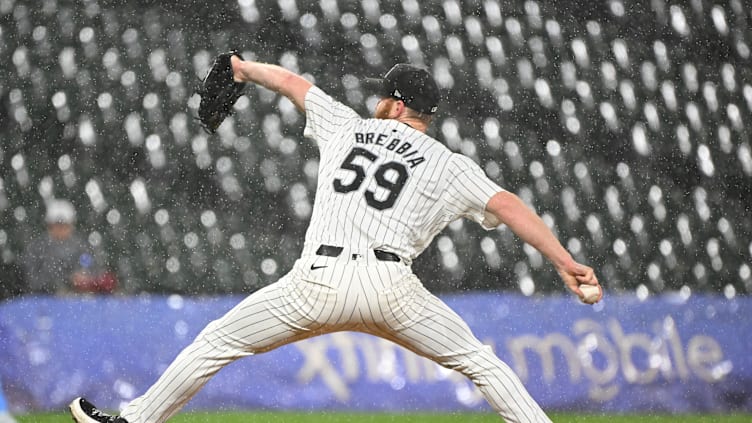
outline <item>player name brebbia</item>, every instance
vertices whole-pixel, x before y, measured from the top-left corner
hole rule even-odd
[[[365,133],[355,132],[355,142],[359,144],[370,144],[377,145],[401,155],[404,160],[409,164],[410,168],[414,168],[425,161],[425,159],[418,150],[414,149],[412,144],[388,134],[371,132]],[[398,131],[392,130],[393,133]]]

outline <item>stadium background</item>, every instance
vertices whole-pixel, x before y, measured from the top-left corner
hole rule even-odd
[[[26,242],[43,227],[44,201],[52,197],[70,198],[77,207],[79,230],[104,250],[125,294],[240,294],[262,287],[288,270],[300,250],[315,190],[316,149],[301,137],[304,121],[288,101],[253,87],[215,137],[204,134],[194,119],[198,100],[193,91],[216,53],[237,47],[246,57],[273,62],[307,74],[321,87],[366,115],[374,100],[360,90],[359,77],[380,75],[397,61],[429,66],[440,85],[444,99],[431,133],[451,148],[476,159],[493,179],[515,192],[540,213],[574,254],[597,269],[608,292],[646,297],[677,292],[686,297],[699,292],[733,299],[752,290],[752,151],[749,134],[752,93],[750,58],[752,7],[745,1],[566,1],[553,4],[531,1],[460,0],[350,1],[243,0],[219,4],[172,1],[0,1],[0,161],[0,242],[3,296],[18,296],[25,286],[16,261]],[[543,258],[503,228],[488,233],[460,221],[448,228],[414,265],[428,287],[441,295],[494,289],[533,297],[562,290],[555,274]]]

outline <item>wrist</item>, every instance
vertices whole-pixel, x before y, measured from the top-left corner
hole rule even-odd
[[[575,262],[574,258],[572,256],[568,251],[564,250],[564,251],[551,260],[552,263],[557,270],[570,269],[574,266]]]
[[[242,58],[236,55],[232,55],[230,59],[231,64],[232,68],[233,78],[234,82],[246,82],[246,78],[244,72],[244,62]]]

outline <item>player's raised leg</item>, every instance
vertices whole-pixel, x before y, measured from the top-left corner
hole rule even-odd
[[[307,338],[312,335],[310,328],[320,325],[310,317],[321,314],[317,308],[323,307],[327,302],[314,303],[308,300],[315,296],[310,290],[323,289],[318,286],[294,280],[294,270],[280,280],[250,295],[223,316],[207,325],[191,344],[182,351],[159,378],[145,393],[128,404],[119,417],[107,415],[83,399],[76,399],[71,405],[71,412],[75,420],[80,423],[162,423],[175,414],[223,367],[240,358],[267,351],[291,342]]]
[[[144,395],[131,402],[123,411],[122,415],[130,423],[163,422],[176,413],[223,367],[240,358],[268,351],[288,343],[309,337],[311,333],[307,328],[312,324],[317,324],[309,319],[310,314],[305,305],[298,302],[307,298],[306,293],[293,291],[305,288],[305,283],[294,283],[289,275],[281,281],[266,287],[248,297],[221,318],[209,324],[190,346],[181,352],[159,379]]]

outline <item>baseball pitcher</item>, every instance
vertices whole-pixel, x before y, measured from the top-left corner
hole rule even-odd
[[[567,288],[584,301],[580,285],[598,286],[600,294],[589,302],[601,300],[602,292],[592,268],[576,262],[542,221],[517,196],[499,187],[469,158],[453,152],[425,132],[439,104],[439,90],[429,71],[407,64],[396,64],[383,78],[362,80],[364,86],[380,97],[373,118],[364,118],[302,77],[279,66],[243,60],[236,51],[220,55],[206,77],[199,114],[207,130],[213,133],[227,116],[245,83],[255,83],[287,97],[306,117],[304,135],[314,141],[320,150],[317,193],[301,256],[290,271],[278,281],[251,294],[221,318],[210,323],[176,358],[152,387],[125,407],[119,417],[108,415],[83,398],[75,398],[69,409],[78,423],[134,423],[163,422],[179,411],[219,369],[240,358],[266,352],[289,343],[334,331],[359,331],[388,339],[447,368],[460,372],[473,381],[490,405],[508,422],[550,422],[512,370],[474,336],[467,324],[441,300],[427,291],[411,269],[411,264],[439,232],[455,219],[468,218],[489,229],[504,223],[525,242],[538,249],[554,265]]]

